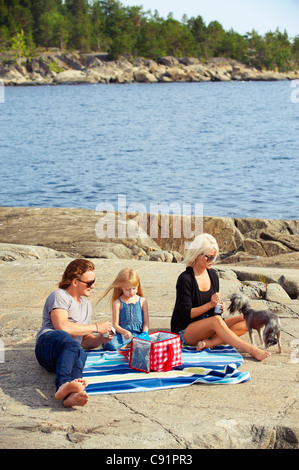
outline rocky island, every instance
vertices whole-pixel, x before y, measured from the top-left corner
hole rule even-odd
[[[12,86],[43,85],[115,83],[119,84],[134,83],[202,82],[213,81],[262,81],[293,80],[299,78],[299,71],[282,72],[272,71],[262,71],[245,65],[233,59],[219,58],[201,59],[189,57],[177,58],[170,56],[162,57],[156,61],[145,59],[141,57],[132,59],[125,56],[118,60],[108,60],[108,55],[103,53],[57,52],[44,52],[29,60],[21,57],[16,60],[8,54],[0,54],[0,80],[6,86]]]

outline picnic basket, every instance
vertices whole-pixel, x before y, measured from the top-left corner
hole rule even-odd
[[[181,347],[182,347],[179,335],[174,333],[161,331],[157,331],[149,334],[149,340],[136,337],[133,337],[130,346],[129,352],[127,356],[129,360],[129,367],[136,370],[148,373],[151,371],[168,371],[176,366],[181,365]]]

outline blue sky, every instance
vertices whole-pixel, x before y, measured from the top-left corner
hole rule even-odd
[[[222,25],[225,30],[233,29],[240,34],[244,34],[255,29],[260,35],[264,35],[268,31],[274,31],[278,27],[281,32],[286,29],[290,39],[299,34],[299,0],[125,0],[121,1],[122,4],[128,6],[143,6],[144,11],[150,10],[154,13],[156,9],[161,17],[166,18],[171,11],[176,19],[180,21],[185,13],[189,17],[201,15],[207,26],[210,21],[217,20]]]

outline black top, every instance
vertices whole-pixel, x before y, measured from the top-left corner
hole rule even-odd
[[[201,319],[202,315],[191,319],[191,309],[202,305],[209,302],[213,294],[219,291],[219,280],[217,272],[212,269],[208,270],[211,282],[211,289],[207,292],[203,292],[199,290],[198,284],[195,278],[193,267],[187,267],[186,269],[178,278],[176,286],[176,301],[171,320],[171,331],[175,333],[179,333],[179,331],[183,330],[191,323]],[[214,308],[204,313],[205,317],[214,315]]]

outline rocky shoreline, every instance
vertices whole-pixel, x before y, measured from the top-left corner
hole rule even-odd
[[[38,260],[82,257],[96,259],[151,261],[166,263],[182,263],[186,245],[191,239],[191,234],[201,229],[215,237],[219,243],[220,255],[217,266],[220,271],[227,267],[236,266],[233,277],[240,281],[253,282],[261,298],[282,302],[288,299],[299,299],[299,281],[295,274],[299,264],[299,220],[283,220],[211,217],[204,216],[199,226],[197,218],[171,215],[151,214],[104,213],[86,209],[81,209],[14,207],[0,207],[0,262],[24,260]],[[272,274],[272,268],[280,268],[289,271],[287,276]]]
[[[96,258],[110,258],[137,259],[148,261],[180,262],[183,257],[186,243],[192,239],[192,235],[202,229],[216,237],[219,245],[221,263],[229,264],[236,263],[248,265],[299,268],[299,220],[282,220],[250,218],[209,217],[205,215],[202,219],[189,216],[152,214],[108,213],[85,209],[30,207],[0,207],[0,242],[8,244],[34,245],[46,247],[69,255]]]
[[[1,207],[0,212],[0,268],[1,284],[0,345],[4,345],[5,360],[0,361],[0,449],[7,449],[157,449],[173,449],[184,452],[188,449],[298,449],[299,436],[298,419],[298,368],[299,324],[298,221],[278,221],[263,219],[234,219],[211,217],[203,218],[204,229],[215,235],[219,242],[222,259],[214,265],[220,276],[220,294],[226,300],[230,294],[241,292],[248,296],[253,307],[270,309],[279,315],[282,325],[282,354],[278,354],[276,346],[270,347],[271,357],[261,364],[241,352],[244,360],[241,370],[250,372],[251,380],[243,384],[214,386],[193,385],[185,388],[149,392],[92,396],[87,406],[81,409],[66,409],[53,398],[54,378],[40,367],[34,357],[35,334],[40,328],[43,304],[50,292],[55,289],[65,267],[74,256],[84,256],[92,259],[96,266],[96,285],[91,299],[94,321],[111,320],[109,297],[97,304],[98,297],[122,268],[129,266],[139,271],[144,294],[149,303],[151,331],[168,330],[175,297],[176,278],[185,269],[182,262],[182,240],[160,237],[163,222],[157,218],[159,236],[153,239],[145,232],[140,239],[132,237],[99,240],[97,234],[104,216],[90,210],[53,208],[15,208]],[[124,221],[120,214],[109,214],[119,228],[135,228],[135,216],[131,215]],[[262,253],[253,255],[252,250],[258,246]],[[152,214],[147,214],[148,223],[154,223]],[[183,409],[184,421],[177,420]]]
[[[2,54],[0,58],[3,62],[0,66],[0,79],[5,86],[21,86],[44,85],[114,83],[121,84],[136,83],[200,82],[215,81],[262,81],[293,80],[299,78],[299,71],[293,71],[282,73],[275,71],[261,71],[247,66],[232,59],[220,58],[212,58],[204,60],[188,57],[179,59],[171,56],[162,57],[157,61],[140,58],[130,59],[125,57],[116,61],[109,61],[106,54],[95,53],[45,52],[29,60],[23,57],[16,60],[11,56]]]

